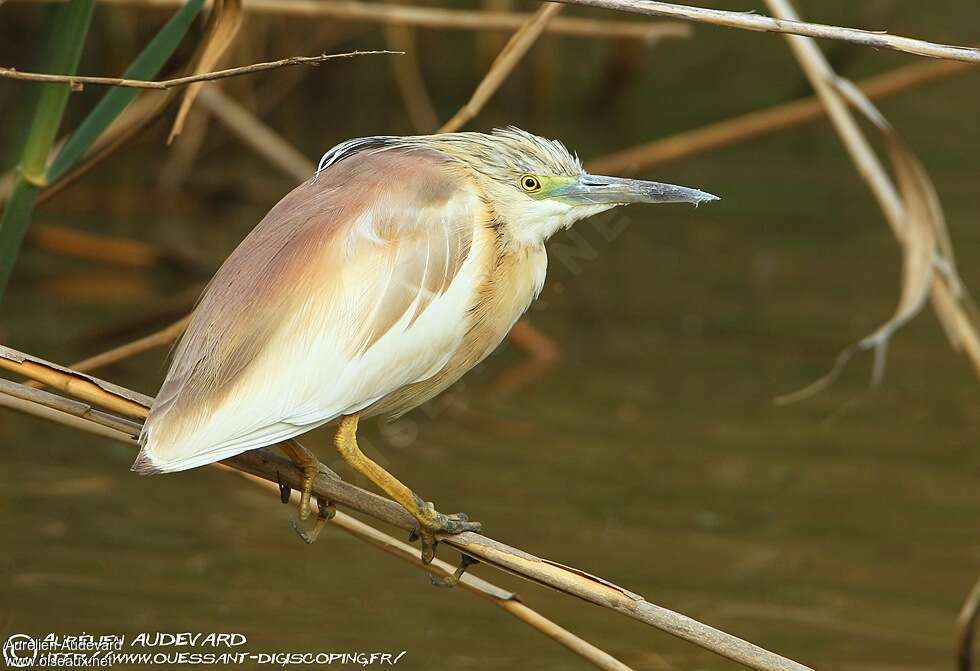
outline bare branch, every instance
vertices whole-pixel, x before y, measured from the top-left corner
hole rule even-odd
[[[748,13],[699,8],[649,0],[556,0],[563,3],[623,11],[662,18],[671,18],[759,32],[773,32],[842,41],[878,49],[885,49],[928,57],[976,63],[980,63],[980,50],[969,47],[939,44],[917,39],[857,29],[775,18]]]
[[[400,52],[381,50],[379,51],[359,51],[337,54],[322,54],[318,56],[306,57],[295,56],[275,61],[260,63],[161,81],[151,81],[116,78],[70,75],[57,75],[17,71],[17,69],[0,67],[0,77],[18,80],[46,83],[65,83],[70,85],[73,90],[80,90],[85,84],[159,90],[169,89],[199,82],[203,82],[244,75],[273,69],[298,65],[317,65],[328,60],[366,55],[399,54]]]

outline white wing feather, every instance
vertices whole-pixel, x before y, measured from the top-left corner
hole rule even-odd
[[[476,193],[456,187],[448,197],[420,206],[413,188],[389,188],[357,212],[324,206],[328,213],[349,215],[308,269],[295,269],[295,284],[277,289],[289,295],[274,297],[277,307],[269,310],[269,296],[235,296],[244,309],[257,310],[253,320],[234,313],[233,318],[246,332],[209,335],[209,329],[221,329],[225,320],[197,313],[189,334],[209,344],[183,343],[141,437],[143,449],[134,469],[149,472],[185,470],[289,438],[341,416],[361,410],[403,386],[429,378],[443,368],[464,337],[466,318],[480,277],[471,226],[483,204]],[[261,281],[225,278],[222,267],[197,311],[208,312],[210,293],[242,284],[242,291],[262,291]],[[279,235],[283,243],[262,253],[285,258],[288,245],[304,244],[301,234]],[[314,187],[310,181],[297,189],[326,190],[325,200],[342,192],[323,182],[328,170]],[[309,225],[310,214],[300,207],[290,220],[275,225]],[[261,337],[262,342],[231,346],[222,339]],[[311,257],[305,252],[292,257],[308,265]],[[212,371],[230,369],[225,379]],[[234,365],[214,359],[234,358]]]

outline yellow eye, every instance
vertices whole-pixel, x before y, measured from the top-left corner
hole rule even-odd
[[[538,178],[532,175],[525,175],[520,178],[520,188],[526,192],[535,192],[541,190],[541,184]]]

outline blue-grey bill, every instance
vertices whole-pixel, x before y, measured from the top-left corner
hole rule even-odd
[[[664,183],[624,178],[588,175],[584,175],[581,179],[565,188],[560,195],[581,203],[604,204],[655,203],[687,203],[698,205],[704,202],[719,200],[717,196],[697,189]]]

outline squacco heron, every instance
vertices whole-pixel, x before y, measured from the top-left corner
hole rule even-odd
[[[444,515],[359,450],[356,435],[359,419],[379,415],[395,418],[435,396],[490,354],[541,291],[547,269],[546,240],[586,217],[629,203],[700,203],[717,198],[700,190],[654,182],[590,175],[563,145],[511,127],[488,134],[460,133],[412,137],[379,136],[345,141],[322,156],[316,175],[286,195],[232,253],[208,285],[193,314],[140,436],[141,451],[132,469],[143,474],[186,470],[279,442],[304,473],[300,518],[310,515],[310,492],[319,462],[292,438],[329,422],[337,425],[335,444],[343,459],[416,517],[424,561],[431,561],[437,536],[480,528],[463,514]]]

